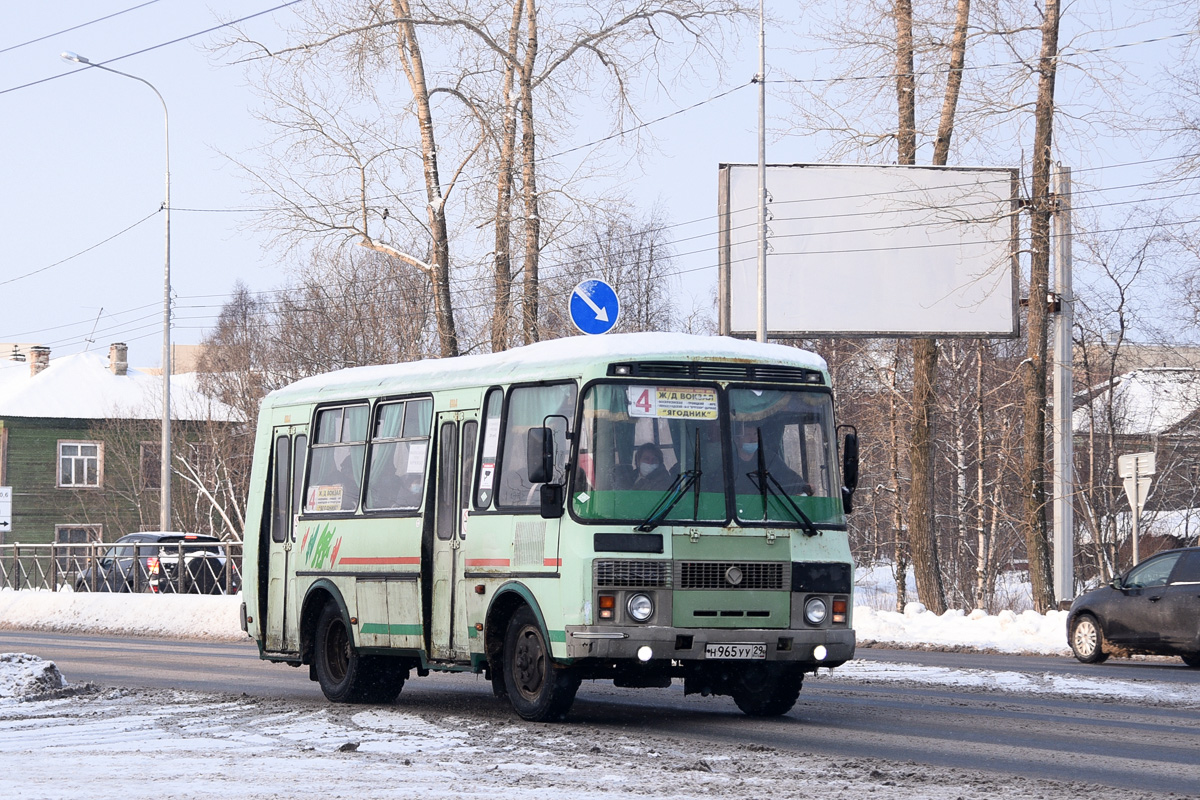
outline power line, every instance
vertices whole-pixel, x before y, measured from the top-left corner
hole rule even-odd
[[[135,6],[119,11],[45,35],[14,45],[0,49],[0,54],[2,54],[44,41],[60,35],[84,28],[97,23],[105,21],[159,2],[159,0],[149,0]]]
[[[281,10],[305,1],[306,0],[289,0],[280,5],[196,32],[103,61],[94,61],[90,65],[23,84],[0,90],[0,95],[6,94],[55,80],[84,71],[93,66],[102,66],[111,64],[195,38]]]
[[[141,225],[158,214],[161,208],[138,221],[101,241],[59,261],[21,275],[0,282],[0,287],[32,276],[69,262],[115,239]]]

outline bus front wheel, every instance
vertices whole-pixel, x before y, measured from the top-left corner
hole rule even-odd
[[[797,701],[802,688],[803,674],[798,668],[751,668],[744,672],[731,691],[732,696],[739,709],[749,716],[760,717],[780,716],[791,710]]]
[[[363,656],[357,653],[352,646],[350,633],[344,618],[336,603],[330,601],[323,609],[316,626],[313,655],[316,674],[323,693],[333,703],[370,703],[387,704],[396,700],[408,676],[408,670],[400,661],[377,656]]]
[[[528,606],[521,606],[509,621],[505,635],[503,676],[509,699],[514,709],[523,719],[540,722],[561,720],[566,716],[580,684],[580,678],[572,670],[557,666],[553,663],[549,646],[534,614]]]

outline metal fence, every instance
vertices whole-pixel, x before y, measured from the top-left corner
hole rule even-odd
[[[135,592],[197,594],[233,594],[241,589],[242,542],[201,542],[173,541],[156,543],[120,543],[22,544],[0,545],[0,588],[64,591]]]

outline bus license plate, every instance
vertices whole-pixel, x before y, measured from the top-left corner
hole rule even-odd
[[[766,659],[766,645],[761,643],[757,644],[738,644],[708,643],[705,648],[705,657],[709,659]]]

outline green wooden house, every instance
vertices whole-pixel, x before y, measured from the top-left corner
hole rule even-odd
[[[11,529],[0,531],[0,544],[76,543],[114,540],[127,533],[159,528],[162,375],[128,368],[124,343],[111,344],[108,358],[88,352],[51,359],[49,348],[32,347],[26,360],[0,361],[0,486],[12,487]],[[229,426],[235,417],[231,409],[199,392],[196,373],[171,375],[172,440],[176,456],[208,458],[203,432],[211,424]],[[173,520],[178,520],[190,497],[187,491],[173,491]]]

